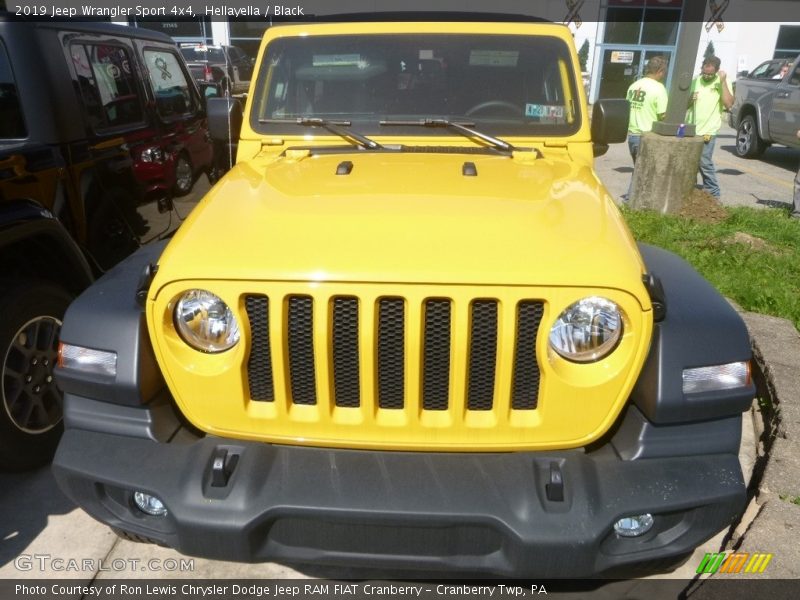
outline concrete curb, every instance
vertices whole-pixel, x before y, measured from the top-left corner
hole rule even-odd
[[[795,540],[796,529],[800,529],[800,506],[790,501],[800,495],[800,410],[797,400],[800,387],[800,335],[789,320],[743,311],[737,307],[750,332],[756,366],[754,375],[757,388],[757,398],[749,412],[755,435],[749,449],[744,438],[741,456],[749,452],[756,458],[749,489],[750,503],[739,523],[734,528],[726,543],[717,550],[721,552],[760,553],[773,554],[763,573],[716,574],[697,578],[679,597],[691,597],[699,600],[729,597],[734,589],[750,589],[749,597],[758,590],[769,592],[773,598],[796,597],[793,580],[800,575],[800,549]],[[704,585],[710,579],[722,581],[730,579],[777,582],[774,586],[761,588],[723,588]]]
[[[731,540],[736,550],[751,553],[760,552],[774,555],[764,574],[771,579],[800,578],[800,549],[795,536],[800,534],[800,505],[791,501],[800,502],[800,389],[800,335],[789,320],[753,313],[741,313],[752,338],[755,360],[763,374],[763,380],[757,381],[759,397],[759,411],[754,411],[757,448],[754,495],[748,511],[754,518],[737,540],[735,535]]]
[[[800,576],[800,549],[795,540],[795,529],[800,530],[800,506],[790,501],[800,495],[800,407],[797,401],[800,388],[800,335],[791,322],[785,319],[741,311],[737,307],[750,332],[755,364],[754,377],[757,388],[757,397],[751,409],[745,416],[755,434],[749,440],[743,436],[741,454],[746,480],[748,475],[744,457],[751,456],[754,460],[748,489],[751,500],[739,523],[735,525],[717,552],[768,553],[774,555],[763,573],[718,574],[703,577],[692,588],[699,592],[698,598],[704,598],[703,582],[708,579],[792,579]]]

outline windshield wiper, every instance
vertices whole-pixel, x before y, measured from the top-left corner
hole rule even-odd
[[[445,119],[433,119],[428,118],[416,120],[387,120],[378,122],[382,126],[417,126],[437,128],[447,128],[452,129],[461,133],[467,137],[476,137],[490,144],[494,147],[501,150],[509,152],[516,150],[513,145],[505,141],[473,129],[475,123],[471,122],[456,122]]]
[[[351,121],[332,121],[320,118],[302,117],[294,119],[290,118],[260,119],[258,122],[262,124],[270,124],[291,123],[303,126],[324,128],[338,135],[347,140],[355,140],[361,146],[367,149],[374,150],[381,149],[384,147],[377,142],[360,134],[344,128],[351,125]]]

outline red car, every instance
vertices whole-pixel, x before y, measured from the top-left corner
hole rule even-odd
[[[175,43],[166,35],[145,30],[136,30],[137,39],[127,39],[121,36],[84,43],[73,41],[69,47],[76,85],[81,91],[91,127],[100,131],[116,130],[129,146],[134,163],[134,172],[146,198],[169,198],[173,195],[184,195],[190,191],[197,175],[205,171],[213,177],[213,149],[208,136],[203,100]]]

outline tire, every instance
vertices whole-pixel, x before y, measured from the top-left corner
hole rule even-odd
[[[194,181],[194,173],[193,168],[188,156],[185,152],[181,152],[178,157],[175,164],[175,183],[173,189],[175,196],[183,196],[188,194],[192,189]]]
[[[756,121],[753,115],[746,115],[741,121],[737,129],[736,140],[736,154],[741,157],[748,158],[754,158],[760,156],[766,148],[765,142],[760,138]]]
[[[64,313],[72,298],[67,292],[49,283],[32,281],[27,283],[18,282],[0,287],[0,469],[18,471],[42,466],[51,460],[63,430],[63,397],[53,378],[53,371],[57,358],[58,338]]]

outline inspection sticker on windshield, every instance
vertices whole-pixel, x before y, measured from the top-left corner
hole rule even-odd
[[[324,55],[313,55],[312,64],[314,67],[333,66],[359,66],[362,62],[360,54],[326,54]]]
[[[517,67],[519,52],[515,51],[485,50],[471,50],[469,58],[469,66],[486,66],[509,67]]]
[[[525,117],[549,118],[562,119],[564,118],[564,106],[553,105],[525,104]]]

